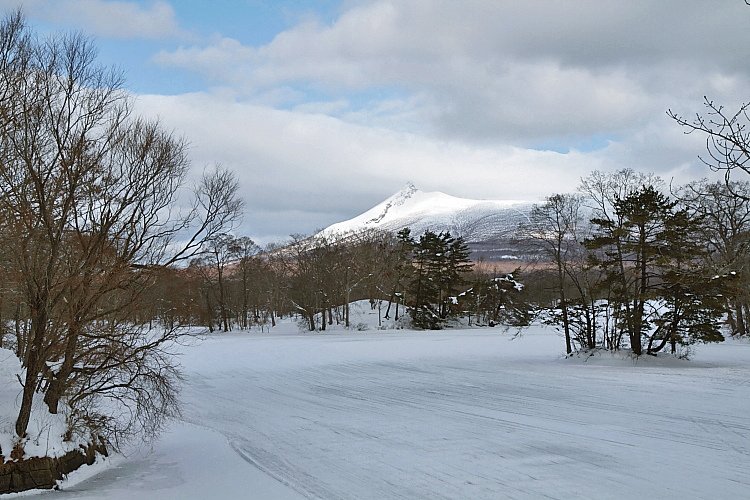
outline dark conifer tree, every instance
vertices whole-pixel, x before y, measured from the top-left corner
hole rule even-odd
[[[414,260],[413,273],[409,289],[412,304],[412,317],[414,325],[420,328],[439,328],[442,321],[451,316],[452,305],[456,300],[454,295],[464,282],[462,275],[471,269],[468,247],[462,238],[454,238],[447,232],[436,233],[426,230],[414,247]]]
[[[439,236],[428,230],[421,236],[414,248],[414,268],[409,290],[412,306],[412,320],[415,327],[422,328],[437,328],[438,318],[433,306],[437,301],[439,292],[436,277],[436,264],[437,254],[441,248]]]
[[[464,275],[472,269],[472,264],[469,257],[470,251],[468,246],[462,237],[450,238],[449,233],[445,233],[446,250],[445,267],[443,274],[444,299],[442,304],[441,317],[444,319],[451,314],[452,307],[456,302],[455,296],[460,288],[465,284]]]
[[[595,257],[595,264],[604,268],[612,288],[612,297],[616,310],[619,328],[628,335],[631,348],[636,355],[644,354],[643,339],[647,341],[645,352],[652,354],[660,350],[670,341],[674,353],[677,343],[688,344],[698,341],[721,341],[717,320],[721,311],[720,290],[721,280],[708,277],[701,263],[701,255],[707,251],[706,244],[697,237],[698,221],[690,217],[686,211],[674,210],[677,204],[648,184],[614,203],[617,218],[608,220],[592,219],[599,231],[586,245],[592,249],[604,249],[603,258]]]

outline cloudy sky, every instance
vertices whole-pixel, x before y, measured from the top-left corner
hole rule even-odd
[[[741,0],[581,0],[574,2],[555,0],[143,0],[0,0],[5,11],[21,6],[37,32],[80,30],[96,39],[102,63],[122,68],[141,114],[159,117],[165,126],[188,138],[195,170],[219,162],[238,172],[247,213],[238,234],[249,235],[261,243],[315,230],[362,213],[411,182],[424,191],[436,190],[466,198],[537,200],[551,193],[573,191],[583,176],[595,169],[608,171],[626,167],[656,173],[677,184],[711,174],[697,159],[705,145],[702,136],[688,135],[666,116],[667,108],[688,116],[701,111],[704,95],[733,109],[750,97],[750,8]]]

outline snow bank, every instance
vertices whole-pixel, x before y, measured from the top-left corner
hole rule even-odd
[[[22,442],[25,453],[24,458],[37,457],[61,457],[67,452],[78,448],[80,444],[89,444],[81,440],[64,441],[63,437],[67,429],[65,413],[61,412],[56,415],[51,415],[42,400],[42,396],[37,394],[34,400],[32,414],[27,431],[28,437]],[[22,394],[22,389],[19,378],[23,379],[24,372],[18,359],[13,352],[7,349],[0,349],[0,446],[7,461],[14,446],[15,426],[15,421],[17,417]]]

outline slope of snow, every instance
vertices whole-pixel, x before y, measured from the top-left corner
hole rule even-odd
[[[83,500],[203,500],[208,499],[237,500],[304,500],[303,496],[249,464],[237,453],[223,436],[207,428],[185,423],[174,423],[152,450],[142,450],[126,457],[115,457],[107,468],[94,466],[91,472],[87,466],[71,474],[70,479],[62,483],[60,491],[38,492],[34,496]],[[86,478],[92,472],[100,472],[94,476]]]
[[[443,331],[377,330],[379,311],[363,306],[355,322],[370,325],[367,331],[333,330],[323,334],[303,332],[287,320],[270,333],[238,332],[216,335],[185,349],[182,359],[186,374],[183,423],[176,423],[151,453],[128,456],[97,476],[43,495],[67,498],[203,499],[210,498],[262,500],[348,499],[625,498],[743,498],[750,489],[750,422],[750,390],[747,367],[750,362],[750,343],[744,339],[697,347],[692,362],[664,356],[635,360],[609,355],[564,359],[562,338],[550,329],[536,326],[519,335],[498,329],[447,330]]]
[[[349,220],[332,225],[322,231],[323,235],[335,235],[367,229],[378,229],[396,231],[405,227],[411,227],[413,235],[419,235],[428,229],[435,232],[448,231],[455,236],[462,236],[468,241],[483,241],[504,235],[517,225],[518,219],[528,212],[531,204],[522,201],[475,200],[453,197],[440,192],[424,192],[419,190],[412,184],[408,184],[401,191],[361,215]]]
[[[40,395],[36,394],[34,398],[31,416],[27,430],[28,437],[23,443],[26,458],[49,456],[56,457],[78,448],[80,444],[87,444],[86,440],[74,435],[72,440],[68,441],[62,440],[67,428],[64,412],[55,415],[50,414]],[[24,373],[20,362],[13,351],[0,347],[0,448],[4,457],[9,457],[13,448],[15,432],[15,421],[18,415],[23,388],[19,379]]]
[[[750,422],[750,387],[747,375],[750,345],[742,343],[700,347],[694,362],[664,358],[632,360],[608,357],[566,360],[561,357],[562,339],[540,327],[518,338],[492,329],[437,332],[401,331],[277,337],[219,336],[185,356],[188,378],[186,419],[219,430],[246,460],[307,498],[338,499],[634,498],[740,498],[750,490]]]

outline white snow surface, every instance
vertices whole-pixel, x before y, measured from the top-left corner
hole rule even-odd
[[[636,359],[607,353],[566,359],[562,354],[563,339],[551,329],[536,326],[522,333],[488,328],[437,331],[377,330],[377,313],[364,306],[357,321],[372,329],[304,333],[289,321],[268,332],[217,334],[185,349],[181,359],[186,375],[183,422],[175,423],[153,450],[118,458],[96,476],[62,485],[62,491],[41,493],[55,498],[224,499],[276,500],[295,499],[495,499],[746,498],[750,489],[750,342],[731,339],[721,344],[698,346],[691,361],[664,356]]]
[[[510,200],[475,200],[454,197],[440,192],[423,192],[410,183],[400,191],[383,202],[355,218],[334,224],[323,230],[321,234],[327,236],[345,235],[349,233],[370,229],[381,229],[395,232],[406,227],[412,228],[412,235],[419,235],[428,229],[434,232],[448,231],[454,236],[462,236],[467,241],[483,241],[505,236],[516,226],[520,218],[529,211],[532,204],[524,201]]]
[[[41,395],[36,394],[33,401],[32,413],[27,430],[28,438],[24,440],[23,444],[26,457],[61,456],[71,450],[78,448],[80,444],[88,444],[86,440],[76,435],[69,441],[63,441],[63,435],[67,429],[66,416],[63,411],[55,415],[49,413]],[[0,449],[6,458],[10,456],[14,444],[15,428],[15,421],[22,396],[22,387],[18,378],[23,379],[23,372],[19,360],[11,350],[0,348]]]

